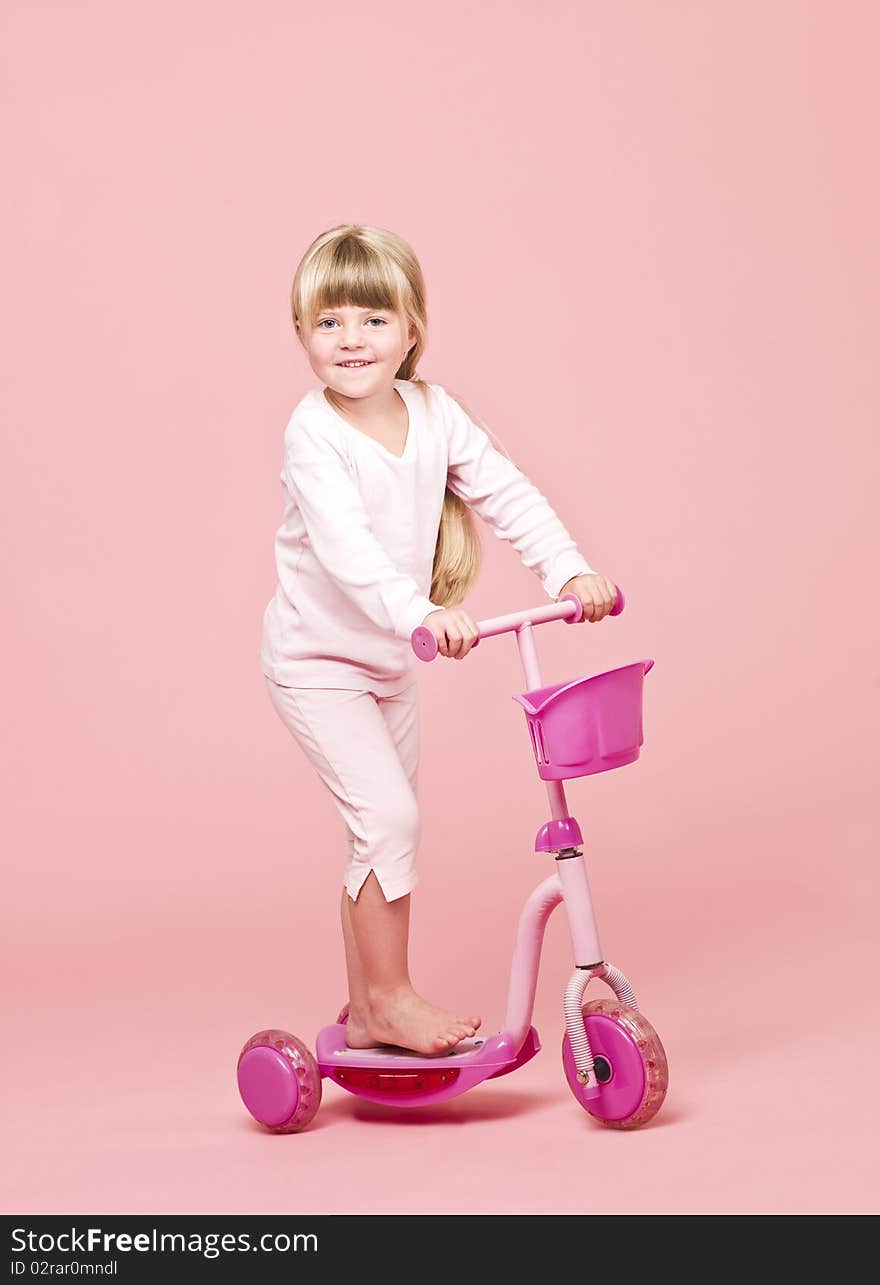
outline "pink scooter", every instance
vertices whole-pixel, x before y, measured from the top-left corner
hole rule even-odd
[[[665,1051],[651,1023],[640,1013],[631,984],[621,971],[604,960],[597,933],[578,823],[568,812],[561,781],[617,768],[638,759],[642,742],[642,682],[654,660],[642,660],[590,676],[544,686],[539,671],[532,626],[554,620],[580,621],[584,612],[579,598],[569,594],[557,603],[478,622],[477,646],[486,637],[515,630],[528,690],[514,698],[524,709],[539,777],[546,782],[552,818],[537,831],[535,851],[555,854],[557,870],[536,887],[521,912],[512,963],[506,1016],[500,1033],[463,1040],[448,1052],[426,1055],[389,1045],[353,1050],[345,1043],[346,1004],[336,1021],[318,1032],[315,1058],[300,1039],[280,1029],[263,1030],[248,1039],[238,1058],[237,1075],[240,1096],[251,1115],[271,1132],[298,1133],[311,1122],[321,1102],[323,1076],[356,1096],[396,1107],[414,1107],[444,1101],[525,1065],[542,1047],[531,1021],[544,929],[552,909],[564,902],[576,964],[564,992],[563,1068],[574,1098],[598,1124],[629,1130],[647,1123],[658,1112],[667,1092],[668,1070]],[[417,657],[430,662],[439,652],[434,634],[422,625],[411,636]],[[607,983],[614,995],[581,1004],[587,985],[594,977]],[[619,588],[612,616],[622,612],[625,600]]]

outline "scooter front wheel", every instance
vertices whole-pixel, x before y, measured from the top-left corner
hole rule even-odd
[[[239,1092],[246,1108],[259,1123],[272,1132],[289,1133],[301,1131],[308,1126],[318,1109],[322,1095],[321,1073],[311,1052],[300,1039],[282,1030],[268,1029],[257,1033],[249,1039],[242,1049],[237,1064],[237,1079]]]
[[[642,1126],[655,1116],[664,1101],[668,1086],[668,1063],[662,1044],[654,1028],[644,1015],[615,999],[602,998],[589,1001],[581,1007],[586,1031],[595,1062],[595,1073],[600,1085],[599,1096],[587,1097],[579,1080],[568,1034],[563,1037],[562,1049],[563,1063],[568,1084],[580,1105],[598,1122],[611,1128],[632,1129]]]

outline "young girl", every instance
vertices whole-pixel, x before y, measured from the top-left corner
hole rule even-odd
[[[425,383],[414,374],[426,340],[426,286],[411,247],[390,231],[343,224],[314,240],[297,268],[292,289],[292,318],[311,367],[323,386],[309,391],[296,406],[284,432],[283,518],[274,543],[279,583],[264,616],[261,662],[272,703],[330,791],[345,822],[349,848],[340,908],[349,983],[348,1046],[391,1044],[426,1054],[444,1053],[479,1027],[481,1017],[429,1004],[413,990],[408,971],[409,914],[420,828],[417,788],[420,718],[411,631],[423,624],[435,634],[442,657],[464,660],[477,637],[475,621],[460,605],[478,570],[479,547],[470,508],[517,550],[552,599],[574,592],[584,605],[584,619],[597,622],[615,605],[613,582],[592,570],[544,497],[441,385]]]

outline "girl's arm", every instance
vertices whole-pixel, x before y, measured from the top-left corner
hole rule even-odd
[[[456,400],[440,386],[431,385],[431,390],[439,396],[449,437],[447,486],[488,523],[499,537],[511,543],[526,566],[541,578],[546,594],[556,599],[569,580],[581,574],[597,574],[580,553],[574,541],[542,494],[508,458],[496,450],[486,432],[475,424]]]
[[[286,429],[282,476],[298,507],[316,557],[336,584],[378,626],[408,641],[413,631],[430,612],[440,609],[423,594],[413,578],[399,571],[371,530],[369,517],[343,456],[330,439],[304,421],[294,421]]]

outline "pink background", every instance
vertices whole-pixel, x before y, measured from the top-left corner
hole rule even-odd
[[[876,1211],[876,1006],[878,619],[876,588],[878,205],[876,158],[878,6],[868,3],[683,3],[409,4],[162,4],[7,5],[4,387],[7,408],[4,804],[4,1210],[17,1212],[496,1211]],[[523,1071],[439,1108],[406,1114],[358,1102],[331,1085],[308,1133],[273,1138],[256,1127],[236,1097],[235,1057],[254,1030],[280,1024],[310,1042],[346,998],[338,904],[343,852],[323,837],[338,815],[265,697],[258,656],[261,615],[273,589],[282,432],[293,405],[315,381],[293,337],[287,298],[296,261],[319,230],[356,220],[397,229],[417,250],[429,285],[430,333],[421,375],[464,395],[553,504],[591,562],[627,590],[628,611],[595,627],[545,626],[537,641],[547,683],[649,655],[643,759],[625,770],[569,783],[569,807],[582,823],[603,949],[629,975],[670,1056],[670,1097],[652,1127],[628,1136],[594,1126],[567,1091],[558,1054],[570,947],[561,911],[549,925],[534,1017],[545,1048]],[[422,885],[413,898],[412,976],[429,999],[482,1012],[486,1031],[499,1029],[518,908],[553,865],[531,849],[548,809],[514,693],[524,685],[512,637],[422,670]],[[484,569],[467,606],[476,619],[544,602],[539,582],[483,527]]]

